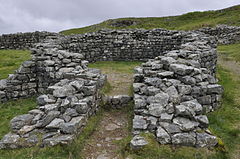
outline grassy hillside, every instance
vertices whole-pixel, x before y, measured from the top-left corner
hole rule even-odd
[[[30,51],[16,50],[0,50],[0,79],[4,79],[8,77],[8,74],[10,74],[14,73],[14,70],[18,69],[21,63],[29,59],[30,59]]]
[[[218,46],[218,52],[219,52],[224,55],[228,57],[230,60],[234,60],[240,62],[240,43],[236,43],[238,44],[224,45]]]
[[[129,18],[111,19],[98,24],[93,25],[81,28],[66,30],[59,32],[66,35],[73,34],[80,34],[88,32],[93,32],[104,28],[115,29],[119,29],[142,28],[148,29],[159,28],[164,28],[172,30],[191,30],[198,29],[198,28],[210,26],[211,27],[215,26],[218,24],[224,24],[240,26],[240,17],[239,19],[240,11],[240,5],[236,6],[234,6],[229,8],[215,11],[195,12],[193,12],[185,14],[179,16],[161,17],[136,18]],[[122,23],[122,22],[126,24],[124,25],[113,25],[115,24]]]

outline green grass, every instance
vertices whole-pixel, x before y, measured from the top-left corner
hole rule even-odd
[[[228,70],[224,69],[223,67],[219,66],[218,69],[218,76],[220,80],[219,83],[224,86],[224,91],[222,107],[217,111],[214,112],[209,115],[210,127],[210,128],[216,135],[222,139],[225,145],[226,150],[229,154],[228,155],[230,156],[235,155],[235,151],[239,150],[240,148],[240,135],[239,137],[240,131],[240,115],[239,117],[240,111],[240,100],[238,100],[240,96],[239,88],[240,86],[240,82],[239,75],[234,74]]]
[[[16,50],[0,50],[0,79],[4,79],[8,77],[8,74],[10,74],[14,73],[14,70],[18,69],[22,62],[26,61],[26,60],[30,59],[30,51]]]
[[[9,126],[9,121],[14,117],[18,115],[28,113],[28,111],[36,107],[36,101],[35,97],[31,97],[33,98],[25,99],[20,99],[16,101],[10,101],[6,103],[0,103],[0,138],[1,138],[7,133],[10,131]]]
[[[97,68],[102,70],[106,72],[115,72],[120,73],[133,74],[134,70],[133,71],[134,67],[141,65],[142,62],[136,61],[135,62],[129,61],[100,61],[98,62],[97,62],[89,64],[89,67],[92,68]]]
[[[99,62],[98,62],[90,64],[89,65],[90,68],[96,68],[101,70],[104,75],[105,73],[108,77],[108,81],[103,89],[103,93],[110,96],[124,94],[131,95],[133,94],[132,87],[134,68],[137,66],[141,65],[142,62],[136,61],[132,62],[128,61],[101,61]]]
[[[240,43],[236,43],[238,44],[223,45],[218,46],[218,52],[220,52],[220,53],[225,55],[232,60],[234,60],[240,62]]]
[[[162,17],[158,17],[136,18],[127,18],[111,19],[98,24],[93,25],[81,28],[78,28],[66,30],[59,32],[66,35],[73,34],[81,34],[89,32],[93,32],[97,31],[101,29],[129,29],[142,28],[146,29],[163,28],[173,30],[192,30],[204,27],[212,27],[221,24],[233,25],[240,26],[240,21],[239,17],[240,11],[240,5],[221,10],[214,11],[196,12],[192,12],[178,16]],[[130,20],[136,22],[136,25],[134,25],[123,27],[115,27],[111,26],[111,24],[122,20]]]

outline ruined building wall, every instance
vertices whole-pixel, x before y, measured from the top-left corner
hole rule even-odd
[[[177,50],[183,47],[187,48],[192,51],[194,50],[196,53],[193,58],[198,58],[199,62],[201,66],[209,69],[214,75],[216,68],[216,62],[217,56],[215,47],[216,46],[214,38],[209,37],[202,33],[186,32],[170,31],[162,29],[156,29],[152,30],[105,30],[94,33],[88,33],[83,35],[65,36],[56,34],[48,37],[42,42],[34,45],[32,52],[32,60],[25,62],[16,72],[16,74],[12,75],[6,80],[0,80],[0,96],[2,101],[14,98],[14,99],[18,98],[31,96],[37,93],[43,93],[47,87],[59,81],[62,77],[62,72],[70,72],[83,61],[86,60],[90,62],[99,61],[123,60],[128,61],[140,60],[145,61],[164,54],[168,51],[173,50]],[[192,47],[195,45],[203,44],[202,43],[210,46],[214,49]],[[193,40],[194,42],[189,45]]]
[[[36,32],[21,33],[13,34],[4,34],[0,36],[0,49],[27,49],[32,48],[34,44],[38,43],[43,40],[50,36],[53,36],[57,34],[57,33],[44,32],[40,32],[36,31]]]
[[[0,142],[0,148],[14,148],[32,146],[40,142],[45,146],[52,146],[60,143],[64,144],[73,140],[75,136],[84,125],[88,117],[92,115],[97,111],[101,98],[99,91],[105,80],[105,76],[101,75],[100,71],[87,68],[88,61],[92,62],[108,60],[124,60],[128,61],[139,60],[145,61],[151,59],[153,59],[136,69],[136,73],[134,77],[134,100],[135,104],[133,124],[134,135],[148,131],[154,133],[161,144],[174,144],[205,147],[203,146],[214,146],[216,143],[216,137],[207,132],[208,121],[204,113],[212,111],[218,107],[222,91],[222,87],[216,84],[217,81],[215,77],[217,55],[215,38],[200,32],[193,32],[171,31],[160,29],[153,30],[104,30],[93,33],[89,33],[82,35],[65,36],[59,35],[50,36],[43,41],[34,45],[32,49],[32,59],[22,64],[15,74],[11,75],[8,79],[0,81],[0,100],[5,101],[12,99],[26,97],[37,93],[46,94],[37,98],[38,104],[36,109],[24,115],[18,116],[11,120],[11,132],[5,136]],[[35,134],[40,133],[43,138],[39,140]]]
[[[219,44],[231,44],[236,43],[240,41],[240,27],[235,26],[221,25],[217,25],[216,27],[212,28],[208,27],[206,28],[202,28],[197,31],[199,31],[212,36],[216,37],[217,40]]]

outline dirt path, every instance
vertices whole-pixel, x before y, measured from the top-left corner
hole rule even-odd
[[[126,113],[119,111],[112,111],[108,112],[104,112],[103,118],[99,125],[97,129],[92,135],[88,142],[83,151],[86,159],[120,159],[120,157],[118,153],[119,147],[117,143],[116,145],[116,141],[118,141],[122,139],[128,135],[128,129],[127,131],[128,123],[127,117]]]
[[[91,136],[87,142],[83,150],[83,156],[87,159],[121,159],[119,152],[120,147],[116,142],[128,136],[129,134],[128,126],[129,122],[129,115],[127,111],[115,110],[109,111],[104,111],[102,119],[96,130]],[[133,74],[128,71],[124,72],[119,72],[113,69],[107,67],[105,68],[101,68],[102,73],[107,75],[107,79],[111,86],[111,91],[106,94],[110,96],[119,95],[130,95],[130,88],[132,84],[133,80]],[[132,67],[128,69],[133,69]]]

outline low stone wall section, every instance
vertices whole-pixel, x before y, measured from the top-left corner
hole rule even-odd
[[[28,112],[28,114],[20,115],[13,118],[10,123],[11,132],[5,135],[0,142],[0,149],[4,149],[9,148],[11,149],[25,147],[29,147],[37,145],[44,147],[45,146],[53,146],[59,144],[68,144],[72,142],[75,137],[79,134],[87,122],[87,120],[90,116],[94,115],[99,108],[101,101],[101,96],[99,93],[100,88],[102,87],[107,76],[101,75],[100,70],[89,69],[85,69],[84,71],[76,69],[71,77],[60,80],[60,82],[48,87],[47,90],[48,94],[42,95],[37,98],[37,102],[38,106],[34,109]]]
[[[220,25],[217,26],[213,28],[208,27],[206,28],[202,28],[197,31],[199,31],[212,36],[216,37],[217,40],[219,44],[231,44],[235,43],[240,42],[240,27],[236,26]]]
[[[54,36],[58,34],[56,33],[45,32],[41,32],[36,31],[36,32],[21,33],[11,34],[4,34],[0,36],[0,49],[27,49],[32,48],[34,44],[38,43],[50,36]]]
[[[217,80],[208,69],[202,67],[197,59],[193,56],[196,52],[183,49],[175,51],[171,51],[163,56],[156,57],[155,59],[142,64],[142,66],[135,69],[136,73],[134,77],[134,85],[133,83],[135,105],[134,109],[133,130],[133,134],[136,135],[131,142],[131,146],[137,148],[143,143],[147,143],[142,137],[138,136],[141,132],[151,132],[156,136],[156,140],[161,144],[169,144],[190,146],[199,147],[211,147],[217,145],[217,138],[207,129],[209,124],[206,114],[219,108],[223,90],[222,86],[217,84]],[[193,47],[202,48],[201,44]],[[142,142],[138,142],[139,139]]]

